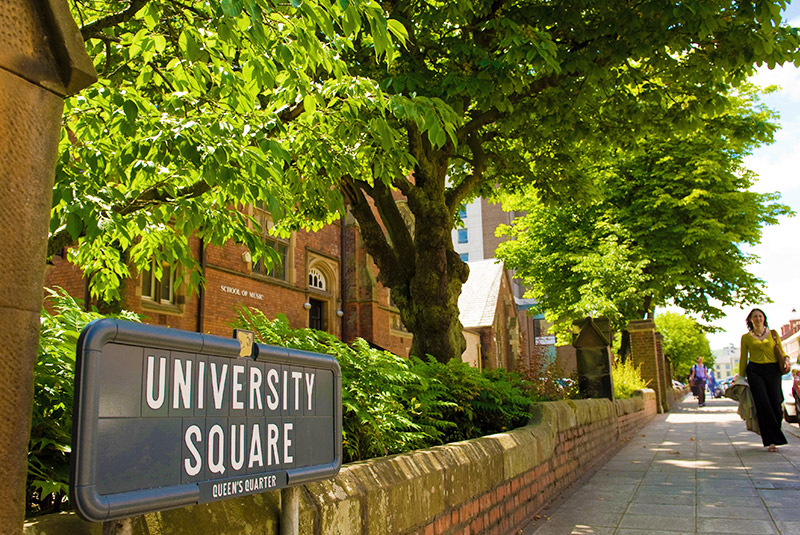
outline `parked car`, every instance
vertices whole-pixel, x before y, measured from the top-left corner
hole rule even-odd
[[[788,374],[783,377],[781,382],[783,394],[784,396],[783,409],[784,420],[788,423],[800,423],[800,403],[796,397],[792,394],[793,378],[792,374]]]

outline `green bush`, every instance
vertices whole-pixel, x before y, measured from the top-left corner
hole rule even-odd
[[[641,366],[635,367],[630,358],[624,362],[615,362],[613,368],[612,374],[614,386],[614,393],[616,398],[621,399],[631,398],[635,391],[648,387],[648,383],[641,378]]]
[[[404,358],[372,347],[362,338],[348,345],[329,333],[308,329],[291,329],[285,316],[271,321],[258,310],[241,308],[236,326],[254,331],[259,342],[332,355],[338,360],[342,370],[343,438],[344,463],[403,452],[504,431],[525,425],[530,417],[530,406],[539,399],[533,384],[518,374],[502,370],[480,371],[461,362],[440,363],[433,359]],[[62,290],[48,292],[54,313],[43,310],[28,464],[28,515],[59,511],[67,497],[72,424],[73,384],[76,347],[80,332],[90,321],[103,317],[96,310],[85,312],[81,303]],[[135,314],[124,312],[117,317],[138,322]]]
[[[237,326],[254,331],[263,343],[330,354],[337,358],[342,370],[343,425],[345,462],[402,452],[481,436],[525,425],[530,417],[530,408],[535,399],[529,395],[523,380],[519,375],[501,370],[483,372],[455,360],[444,365],[431,358],[426,361],[413,357],[408,359],[370,347],[366,341],[359,339],[349,345],[327,333],[308,329],[291,329],[285,316],[271,321],[258,310],[241,309]]]
[[[74,371],[77,341],[81,331],[92,320],[104,317],[95,310],[88,312],[84,311],[82,302],[71,297],[62,289],[46,290],[54,312],[42,310],[38,353],[35,369],[35,386],[28,459],[27,494],[27,510],[29,515],[59,511],[68,493],[69,475],[69,457],[71,446]],[[123,312],[118,317],[134,321],[139,320],[135,314]]]

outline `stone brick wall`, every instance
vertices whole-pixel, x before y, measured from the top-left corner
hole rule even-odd
[[[647,389],[631,399],[612,402],[604,399],[551,402],[537,405],[532,423],[524,428],[468,441],[345,465],[334,479],[302,485],[300,495],[300,533],[364,535],[511,535],[541,511],[542,507],[589,470],[615,452],[618,447],[657,413],[656,395]],[[280,496],[278,491],[156,513],[133,519],[131,534],[164,533],[202,535],[224,533],[247,533],[278,534]],[[53,535],[67,532],[76,535],[99,533],[99,526],[88,524],[68,514],[42,518],[26,526],[26,535]]]

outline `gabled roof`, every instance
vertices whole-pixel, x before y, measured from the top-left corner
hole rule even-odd
[[[460,313],[459,318],[464,328],[473,328],[491,326],[494,322],[502,279],[505,275],[503,265],[495,259],[487,259],[468,263],[470,270],[469,278],[462,288],[458,303]]]

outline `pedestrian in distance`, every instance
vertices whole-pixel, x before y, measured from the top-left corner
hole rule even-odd
[[[693,384],[698,398],[698,407],[705,407],[705,397],[706,383],[708,379],[708,368],[703,363],[703,357],[698,357],[695,365],[692,366],[689,381],[690,379],[690,384]]]
[[[794,400],[795,408],[795,412],[796,416],[800,418],[800,364],[796,363],[792,365],[791,374],[792,372],[792,395]]]
[[[771,452],[779,451],[777,447],[788,443],[781,429],[783,395],[780,384],[782,373],[776,351],[783,355],[783,349],[777,332],[769,329],[766,314],[761,310],[755,307],[748,315],[746,320],[748,331],[742,336],[739,369],[740,376],[746,377],[752,396],[763,445]]]
[[[719,389],[718,382],[716,381],[713,369],[708,369],[708,389],[713,399],[719,397],[718,392]]]

